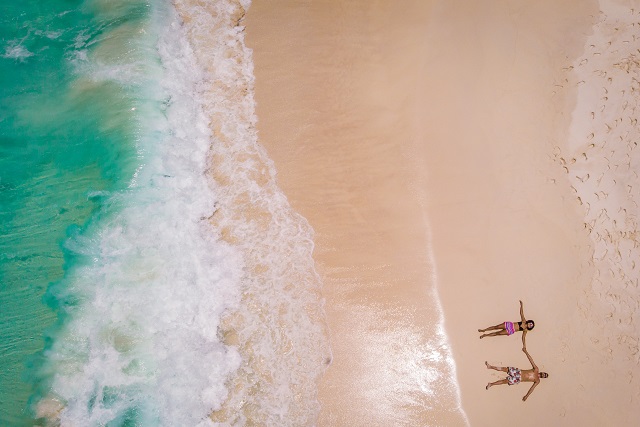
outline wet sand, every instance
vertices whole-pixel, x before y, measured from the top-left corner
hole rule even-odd
[[[419,23],[428,18],[428,8],[417,3],[401,12],[409,33],[387,26],[387,16],[395,9],[385,2],[372,7],[368,2],[295,4],[290,2],[253,3],[247,22],[247,45],[256,49],[254,59],[256,66],[259,137],[276,163],[279,182],[296,210],[306,217],[315,229],[315,257],[323,280],[334,361],[320,384],[319,397],[322,406],[319,425],[423,425],[430,420],[447,420],[448,425],[465,425],[464,414],[458,411],[457,393],[447,347],[443,348],[438,328],[441,316],[434,290],[423,207],[407,144],[413,137],[413,104],[407,100],[417,73],[406,53],[396,56],[394,41],[407,44],[406,48],[418,51],[422,44],[414,36]],[[409,79],[394,79],[404,72],[413,73]],[[441,376],[432,366],[436,365],[445,373]],[[429,365],[428,358],[441,360]]]
[[[632,263],[635,229],[624,229],[628,242],[613,248],[632,251],[622,263],[629,281],[624,292],[610,292],[621,276],[602,277],[605,269],[594,264],[604,254],[588,231],[589,217],[573,180],[604,162],[579,165],[572,150],[585,148],[570,140],[587,128],[571,115],[578,109],[580,81],[573,68],[601,16],[596,2],[573,1],[525,3],[493,0],[480,6],[460,1],[367,2],[303,2],[254,0],[246,20],[248,46],[254,49],[259,139],[277,166],[278,181],[295,209],[306,217],[316,232],[314,256],[323,280],[334,361],[319,385],[320,425],[509,425],[517,418],[518,425],[629,425],[640,415],[637,381],[637,330],[632,314],[638,287]],[[529,367],[518,336],[478,339],[477,329],[508,320],[518,320],[518,299],[524,300],[525,314],[537,322],[527,339],[529,351],[540,368],[550,373],[525,404],[521,400],[529,386],[483,388],[502,376],[485,368],[484,360],[495,365]],[[446,381],[456,375],[445,362],[435,364],[431,356],[447,357],[447,345],[425,354],[425,346],[439,334],[439,298],[443,304],[446,330],[454,353],[464,412],[459,410],[455,387]],[[631,315],[607,317],[612,301]],[[430,382],[428,365],[441,367],[445,375]],[[626,2],[620,14],[634,14]],[[618,202],[609,209],[632,209]],[[614,226],[604,224],[602,236]]]

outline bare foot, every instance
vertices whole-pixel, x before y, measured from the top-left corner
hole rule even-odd
[[[485,335],[481,335],[479,338],[481,339],[485,337]]]
[[[478,329],[478,332],[484,332],[484,330],[482,329]]]
[[[491,383],[488,383],[485,389],[487,390],[491,387]]]

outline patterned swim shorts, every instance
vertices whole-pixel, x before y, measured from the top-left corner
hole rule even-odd
[[[521,370],[518,368],[512,367],[508,367],[508,377],[507,375],[508,384],[511,385],[519,384],[521,381]]]

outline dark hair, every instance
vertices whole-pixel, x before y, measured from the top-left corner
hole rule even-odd
[[[528,330],[532,330],[535,326],[535,322],[532,320],[530,319],[526,321],[527,326]],[[531,327],[529,327],[529,324],[531,324]]]
[[[539,374],[541,378],[547,378],[549,377],[548,373],[544,372],[540,372],[540,374]]]

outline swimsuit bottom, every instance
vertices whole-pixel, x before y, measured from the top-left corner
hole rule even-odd
[[[514,334],[515,332],[514,322],[510,322],[506,321],[508,322],[504,322],[504,328],[506,329],[507,333],[508,336]]]
[[[512,367],[508,367],[508,377],[507,375],[508,384],[511,385],[519,384],[521,381],[521,370],[518,368]]]

